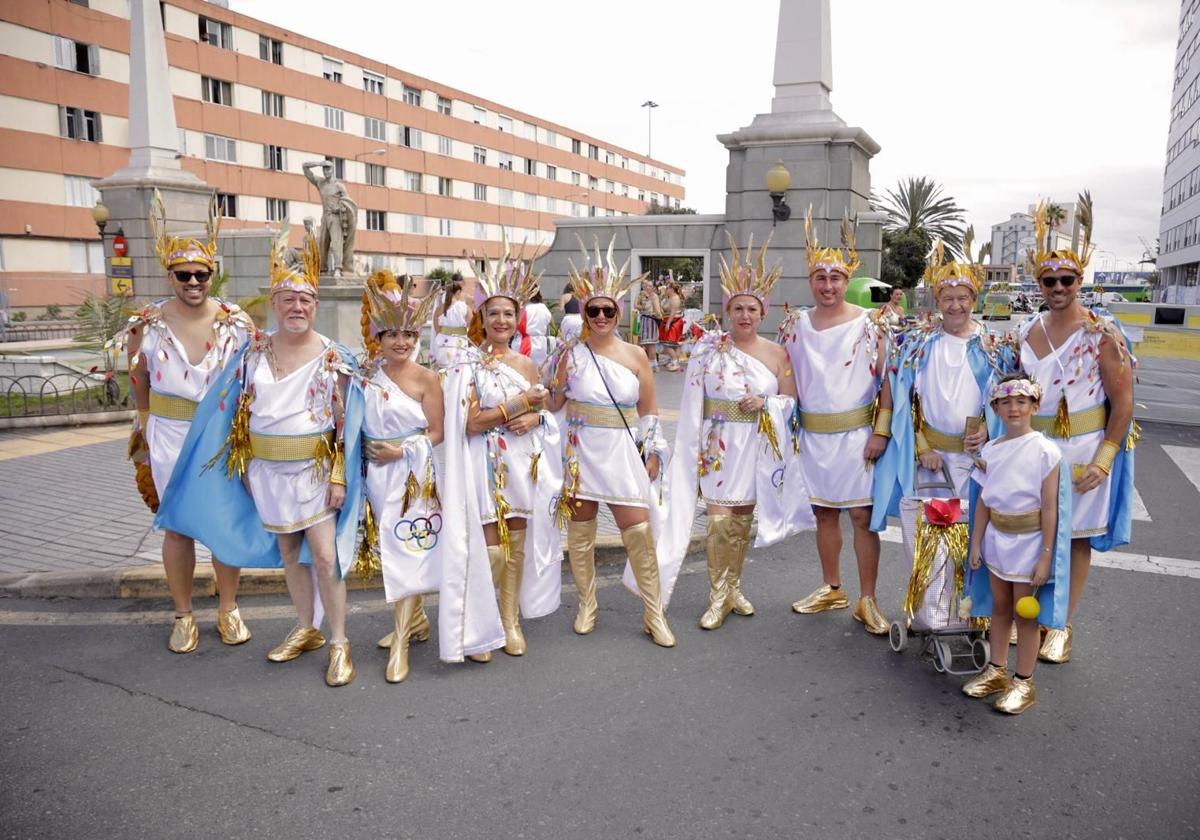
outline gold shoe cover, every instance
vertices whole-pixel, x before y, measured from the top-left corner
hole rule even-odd
[[[236,604],[230,611],[218,611],[217,629],[223,643],[227,645],[237,645],[247,642],[251,637],[251,633],[242,620]]]
[[[1013,678],[1000,696],[993,702],[993,707],[998,711],[1009,714],[1020,714],[1036,703],[1036,692],[1032,678],[1024,680]]]
[[[1039,651],[1039,660],[1060,664],[1070,660],[1072,649],[1072,628],[1069,624],[1063,629],[1048,628]]]
[[[385,680],[390,683],[398,683],[403,681],[409,674],[408,657],[408,646],[419,596],[404,597],[394,604],[394,636],[395,642],[391,647],[385,670]]]
[[[712,514],[708,516],[706,540],[707,548],[707,567],[710,584],[707,608],[699,620],[701,629],[712,630],[718,629],[732,610],[732,603],[728,597],[731,572],[732,556],[736,549],[732,542],[734,525],[732,516],[728,514]]]
[[[293,660],[305,652],[320,649],[325,643],[325,639],[318,629],[311,627],[301,627],[297,625],[289,633],[282,642],[268,653],[267,657],[270,661],[283,662]]]
[[[492,651],[488,651],[480,654],[473,654],[466,657],[470,661],[478,663],[487,663],[491,661],[492,657]]]
[[[168,643],[168,648],[174,653],[189,653],[195,650],[198,644],[199,636],[193,613],[189,612],[183,615],[175,617],[173,626]]]
[[[598,610],[596,594],[595,546],[597,519],[583,521],[569,520],[567,524],[567,539],[569,563],[579,597],[579,605],[574,624],[574,632],[583,636],[590,633],[595,629]]]
[[[520,598],[525,558],[525,546],[526,530],[510,530],[510,548],[508,560],[504,560],[501,547],[501,561],[504,565],[500,586],[500,595],[499,602],[501,621],[505,631],[506,641],[504,649],[507,654],[514,656],[522,656],[526,650],[526,643],[519,623],[520,613]]]
[[[423,605],[423,596],[416,594],[417,604],[409,635],[409,642],[425,642],[430,638],[431,624]],[[381,648],[390,648],[394,642],[395,636],[394,632],[390,632],[378,641],[377,646]]]
[[[331,643],[328,650],[328,665],[325,680],[328,686],[335,687],[346,685],[354,680],[356,673],[351,654],[351,646],[349,641],[335,643]]]
[[[990,662],[983,670],[963,684],[962,689],[963,693],[972,698],[982,698],[998,692],[1004,691],[1008,688],[1009,680],[1006,667],[996,665]]]
[[[750,535],[753,514],[734,514],[732,518],[734,522],[734,536],[736,540],[727,593],[727,597],[732,605],[732,611],[736,614],[742,616],[754,616],[754,607],[744,595],[740,589],[740,582],[750,543]]]
[[[876,635],[887,635],[889,631],[889,621],[882,613],[878,606],[876,599],[872,596],[863,596],[857,600],[853,613],[853,618],[863,624],[867,632]]]
[[[652,533],[648,521],[621,530],[621,535],[644,606],[643,625],[645,632],[650,635],[655,643],[664,647],[674,647],[675,638],[666,622],[662,607],[658,565]]]
[[[834,589],[828,585],[824,585],[806,597],[792,604],[792,608],[795,612],[803,614],[813,614],[831,610],[849,608],[849,601],[843,588]]]

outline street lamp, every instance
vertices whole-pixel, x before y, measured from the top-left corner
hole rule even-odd
[[[374,155],[387,154],[387,148],[379,148],[369,151],[360,153],[353,156],[353,160],[359,161],[364,157]]]
[[[787,221],[791,215],[791,209],[786,200],[786,193],[790,185],[790,173],[781,160],[777,161],[766,174],[766,185],[773,204],[773,227],[780,221]]]
[[[648,109],[648,148],[647,155],[649,158],[652,154],[652,113],[653,109],[659,107],[658,103],[651,100],[647,100],[640,106]]]
[[[110,217],[110,211],[99,198],[95,205],[91,210],[92,217],[98,229],[102,241],[103,243],[105,229]]]

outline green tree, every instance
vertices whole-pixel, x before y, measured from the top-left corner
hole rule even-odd
[[[886,213],[885,231],[921,235],[926,243],[926,252],[935,239],[942,239],[948,252],[955,258],[960,257],[964,231],[964,213],[952,197],[943,194],[943,187],[933,179],[922,176],[901,179],[894,189],[888,189],[883,196],[872,196],[872,209]]]
[[[652,203],[647,211],[647,215],[692,215],[696,214],[696,209],[685,207],[674,207],[664,204]]]
[[[894,287],[898,286],[907,289],[916,288],[926,268],[926,256],[929,251],[929,243],[921,232],[884,230],[883,235],[883,243],[880,280]]]

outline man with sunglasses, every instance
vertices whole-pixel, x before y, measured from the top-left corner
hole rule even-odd
[[[165,494],[197,408],[223,368],[255,329],[252,320],[236,306],[210,297],[220,216],[212,203],[206,241],[167,234],[162,199],[156,192],[151,220],[158,255],[166,271],[174,296],[146,306],[114,341],[128,350],[131,390],[137,413],[130,451],[135,462],[148,462],[155,492],[148,500],[153,511]],[[162,554],[168,585],[175,607],[175,622],[167,645],[172,652],[189,653],[197,648],[199,637],[192,610],[195,540],[170,529],[164,531]],[[219,595],[218,632],[223,643],[237,646],[252,636],[242,621],[236,603],[239,569],[212,557]]]
[[[1090,570],[1092,548],[1105,551],[1128,542],[1131,529],[1133,485],[1133,446],[1137,437],[1133,417],[1133,362],[1118,326],[1112,320],[1085,309],[1077,298],[1091,253],[1092,205],[1089,192],[1079,196],[1077,213],[1083,242],[1073,241],[1070,249],[1052,249],[1046,202],[1040,203],[1034,215],[1036,249],[1028,257],[1049,309],[1033,317],[1018,330],[1020,369],[1034,376],[1045,390],[1039,414],[1033,418],[1033,427],[1054,438],[1072,472],[1073,491],[1070,599],[1066,629],[1047,629],[1039,654],[1044,661],[1065,662],[1070,658],[1073,638],[1071,620],[1079,604]]]

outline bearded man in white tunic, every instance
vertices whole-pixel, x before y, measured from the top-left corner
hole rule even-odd
[[[816,304],[812,310],[794,312],[780,325],[779,340],[788,352],[797,383],[800,420],[800,456],[817,523],[817,542],[825,585],[792,605],[797,613],[808,614],[849,607],[840,576],[841,510],[847,510],[853,529],[861,592],[852,615],[872,634],[885,635],[890,624],[877,605],[875,594],[880,549],[879,536],[870,530],[873,489],[873,464],[886,450],[891,424],[891,393],[884,378],[889,360],[890,333],[878,310],[866,310],[845,301],[847,283],[859,264],[851,222],[845,217],[841,228],[844,250],[833,247],[821,248],[813,231],[810,206],[805,222],[810,287]]]
[[[197,407],[222,369],[254,330],[253,321],[235,305],[210,297],[220,222],[214,194],[210,204],[206,241],[167,234],[166,215],[160,194],[156,190],[150,221],[157,253],[171,283],[175,297],[153,303],[134,316],[109,345],[114,348],[124,347],[128,350],[131,390],[137,411],[129,452],[138,464],[139,482],[153,511],[165,493]],[[168,585],[175,608],[175,620],[167,647],[176,654],[194,652],[200,640],[191,605],[195,564],[195,542],[191,538],[167,529],[163,537],[162,556]],[[236,602],[240,571],[212,558],[219,598],[217,629],[223,643],[238,646],[252,637],[242,620]],[[143,476],[148,468],[153,484],[146,486]]]
[[[751,241],[744,260],[731,237],[732,265],[721,259],[721,276],[730,331],[711,330],[693,346],[686,375],[669,478],[670,515],[659,548],[669,568],[664,589],[668,593],[688,548],[698,495],[705,501],[707,517],[707,555],[710,586],[708,605],[700,619],[702,629],[717,630],[729,615],[753,616],[755,608],[741,590],[741,578],[750,543],[750,533],[756,507],[758,514],[757,547],[769,546],[803,530],[816,528],[799,460],[797,429],[793,429],[795,386],[788,355],[782,347],[757,335],[768,306],[770,291],[781,275],[781,268],[766,269],[765,244],[755,260]]]
[[[1042,201],[1034,215],[1036,250],[1030,252],[1029,261],[1042,289],[1049,310],[1032,318],[1019,328],[1019,358],[1021,369],[1039,380],[1045,393],[1032,427],[1052,437],[1061,449],[1073,481],[1070,603],[1067,627],[1048,629],[1039,653],[1041,660],[1062,663],[1070,658],[1073,640],[1072,621],[1090,572],[1092,548],[1105,551],[1129,541],[1133,484],[1133,448],[1139,434],[1133,421],[1133,362],[1118,326],[1112,320],[1085,309],[1077,297],[1091,254],[1092,204],[1089,192],[1078,197],[1077,217],[1083,242],[1073,241],[1071,249],[1051,249],[1047,204]]]

